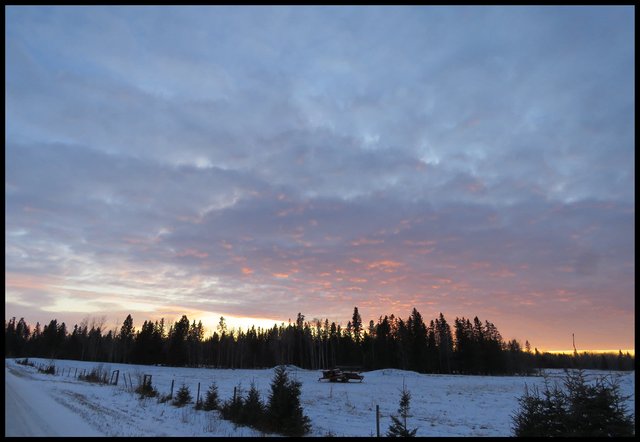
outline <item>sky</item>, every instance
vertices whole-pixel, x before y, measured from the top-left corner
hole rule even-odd
[[[5,316],[46,324],[54,317],[70,326],[86,319],[117,328],[129,313],[139,328],[144,320],[199,319],[213,332],[221,315],[232,325],[274,326],[303,314],[307,320],[327,318],[346,327],[356,306],[365,324],[387,314],[406,319],[415,307],[428,322],[442,312],[451,325],[457,316],[494,323],[503,336],[546,350],[572,349],[572,334],[578,350],[635,349],[634,7],[343,6],[33,7],[9,6],[5,10]]]

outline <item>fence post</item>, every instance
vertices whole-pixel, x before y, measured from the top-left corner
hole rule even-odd
[[[133,387],[130,375],[130,373],[128,373],[129,379],[129,387],[132,391],[133,389]]]
[[[75,369],[74,377],[77,378],[77,366]]]
[[[118,384],[119,374],[119,370],[114,370],[112,373],[110,381],[110,383],[116,385]],[[113,380],[114,374],[115,376],[115,383]]]
[[[197,395],[196,403],[196,407],[198,407],[199,403],[200,386],[200,382],[198,382]]]
[[[174,381],[172,378],[171,389],[169,397],[170,401],[172,399],[174,386]]]
[[[236,399],[236,386],[234,386],[233,398],[233,402],[235,405]]]
[[[376,431],[377,437],[380,437],[380,428],[379,409],[379,405],[376,405]]]

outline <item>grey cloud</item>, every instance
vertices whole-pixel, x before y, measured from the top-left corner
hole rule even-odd
[[[262,313],[275,315],[294,304],[307,305],[319,317],[330,299],[343,299],[333,312],[352,309],[352,302],[379,304],[391,297],[400,304],[435,302],[455,310],[456,305],[504,312],[547,292],[582,298],[581,312],[601,306],[597,293],[606,293],[618,305],[628,307],[633,281],[633,19],[630,8],[369,7],[233,8],[20,8],[7,9],[6,192],[7,270],[19,274],[72,275],[86,287],[91,280],[127,299],[139,298],[167,305],[175,302],[188,308],[223,308],[238,315],[268,299]]]

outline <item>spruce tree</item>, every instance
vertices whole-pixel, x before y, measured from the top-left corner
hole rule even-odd
[[[191,401],[192,399],[189,388],[184,384],[183,384],[178,391],[176,395],[176,397],[173,402],[173,405],[180,407],[185,405]]]
[[[411,396],[409,391],[408,391],[403,382],[403,388],[399,405],[398,413],[400,417],[391,415],[392,423],[388,429],[387,436],[390,437],[414,437],[418,429],[409,430],[407,427],[407,418],[409,415],[410,402]]]
[[[567,371],[563,390],[556,385],[552,390],[546,382],[542,398],[536,388],[531,395],[526,389],[525,395],[519,399],[521,408],[513,417],[514,435],[520,437],[632,437],[635,433],[634,415],[627,410],[625,402],[628,398],[621,395],[619,385],[616,380],[608,380],[603,377],[598,377],[592,383],[587,383],[584,373],[580,369],[576,372]]]
[[[240,414],[239,423],[246,424],[255,428],[261,429],[262,427],[264,415],[264,406],[261,401],[259,392],[252,381],[250,389],[244,402]]]
[[[304,414],[300,403],[301,383],[297,381],[289,379],[284,366],[278,366],[275,370],[275,375],[272,381],[270,394],[266,413],[269,426],[269,430],[283,434],[287,436],[302,436],[309,432],[310,428],[310,419]]]
[[[351,323],[352,327],[353,335],[355,342],[358,343],[361,341],[362,333],[362,320],[357,307],[354,307],[354,309]]]
[[[217,386],[214,381],[210,386],[206,393],[205,400],[202,408],[206,411],[214,410],[219,408],[219,396]]]
[[[241,413],[243,406],[243,399],[238,395],[233,397],[225,401],[221,406],[219,410],[223,419],[227,420],[231,420],[232,422],[239,423]]]

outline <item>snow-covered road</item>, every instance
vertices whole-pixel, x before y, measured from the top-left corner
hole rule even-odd
[[[15,371],[5,364],[5,437],[18,436],[104,436],[86,423],[80,416],[54,400],[48,393],[46,389],[38,388],[38,381],[21,379],[19,372]]]

